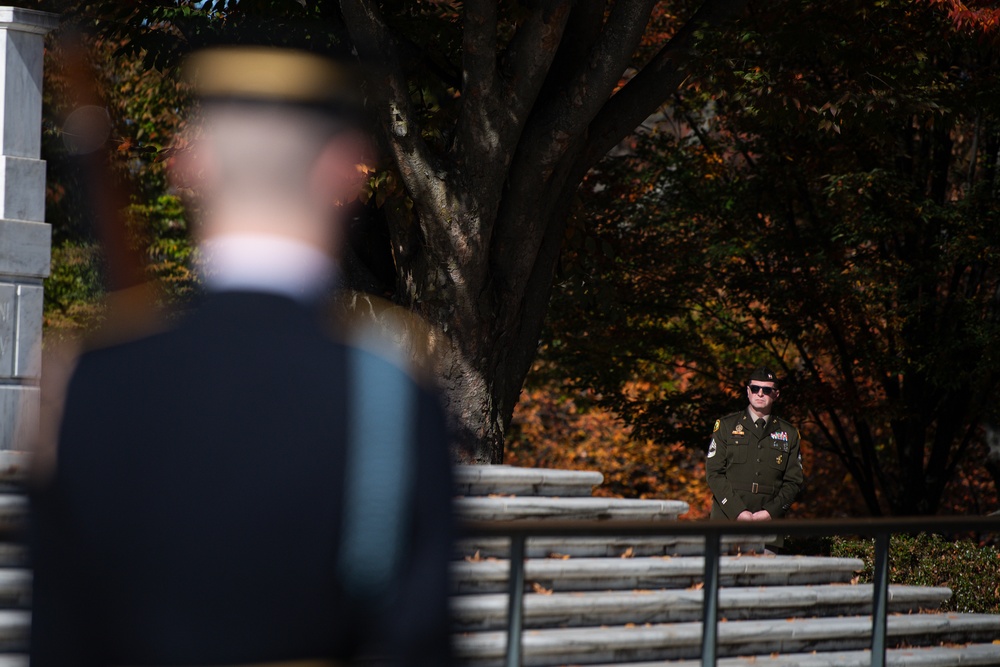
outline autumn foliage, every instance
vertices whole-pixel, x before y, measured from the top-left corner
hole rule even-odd
[[[599,496],[685,500],[692,507],[685,518],[707,517],[712,502],[705,483],[703,456],[680,443],[662,444],[648,438],[640,438],[614,413],[596,405],[592,392],[566,390],[553,383],[545,386],[524,389],[514,415],[505,463],[521,466],[600,471],[605,476],[604,483],[594,491]]]
[[[707,518],[711,507],[711,496],[705,480],[704,456],[699,448],[680,441],[666,443],[640,436],[615,413],[599,404],[594,391],[573,389],[558,381],[532,382],[522,393],[512,424],[505,463],[519,466],[598,471],[604,475],[604,483],[594,490],[597,496],[684,500],[691,508],[682,518],[689,519]],[[850,477],[831,453],[812,447],[807,441],[802,450],[806,484],[790,514],[790,518],[821,518],[863,516],[867,512]],[[946,493],[942,512],[956,514],[982,514],[997,505],[996,493],[981,466],[973,462],[963,468]],[[703,437],[707,443],[710,425]],[[977,449],[976,455],[985,455],[984,451]]]

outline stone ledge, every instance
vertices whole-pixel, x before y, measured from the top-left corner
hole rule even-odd
[[[475,496],[494,494],[533,496],[558,496],[567,497],[590,496],[594,487],[603,483],[603,474],[595,471],[581,471],[557,469],[529,468],[500,465],[457,465],[454,474],[458,495]]]
[[[28,502],[26,497],[18,494],[0,494],[0,531],[11,530],[17,529],[22,527],[27,518],[28,508]]]
[[[695,621],[701,619],[703,594],[702,590],[646,590],[642,591],[608,591],[577,593],[527,594],[524,603],[524,628],[565,627]],[[796,586],[761,588],[724,588],[720,590],[719,603],[720,615],[730,621],[813,616],[831,616],[871,613],[872,586],[859,586]],[[454,596],[450,601],[457,628],[465,630],[498,630],[506,627],[508,599],[506,594]],[[895,613],[936,609],[952,595],[948,588],[889,586],[889,611]]]
[[[20,485],[26,481],[30,456],[27,452],[12,450],[0,451],[0,484]]]
[[[546,558],[554,554],[566,555],[574,557],[603,557],[618,558],[627,553],[634,557],[651,556],[679,556],[700,555],[704,554],[704,539],[697,536],[666,536],[658,537],[628,536],[613,536],[609,537],[551,538],[528,538],[525,547],[527,557]],[[456,545],[456,552],[461,556],[472,556],[478,552],[481,557],[508,558],[509,554],[509,538],[492,538],[484,537],[459,540]],[[763,551],[766,537],[748,536],[722,536],[723,549],[731,553],[750,553]]]
[[[30,624],[30,612],[15,610],[0,610],[0,652],[22,651],[27,648]]]
[[[455,499],[455,510],[459,518],[469,520],[492,521],[509,521],[521,519],[607,519],[630,520],[674,520],[689,509],[687,502],[668,500],[647,500],[583,497],[561,498],[539,497],[466,497]]]
[[[55,29],[59,24],[59,15],[36,10],[9,6],[2,6],[0,10],[0,29],[6,29],[43,34]]]
[[[25,608],[30,605],[32,588],[32,576],[29,570],[23,569],[6,569],[0,569],[0,606],[7,607]]]
[[[524,665],[592,664],[649,660],[694,658],[700,654],[701,622],[628,626],[547,629],[527,631],[523,637]],[[798,619],[783,621],[736,621],[719,624],[719,656],[864,649],[870,643],[871,617],[853,616],[836,618]],[[1000,615],[970,614],[925,614],[888,617],[888,641],[917,645],[930,645],[941,641],[958,642],[988,642],[1000,635]],[[456,651],[462,664],[489,666],[502,664],[506,638],[503,631],[461,634],[455,638]]]
[[[526,586],[537,584],[547,589],[559,591],[581,591],[611,589],[687,588],[703,581],[704,559],[700,557],[636,558],[614,558],[527,559],[525,565]],[[774,557],[747,556],[743,557],[724,557],[720,559],[720,583],[724,586],[749,586],[847,583],[864,567],[860,559],[819,557],[779,556]],[[451,564],[452,589],[458,593],[506,592],[507,588],[509,561],[489,559],[477,561],[456,561]]]
[[[972,644],[964,646],[891,649],[886,652],[887,667],[995,667],[1000,664],[1000,644]],[[871,651],[859,650],[816,653],[750,656],[720,659],[716,664],[720,667],[871,667]],[[701,667],[701,661],[685,660],[668,662],[616,663],[613,667]],[[600,665],[594,667],[612,667],[612,665]]]

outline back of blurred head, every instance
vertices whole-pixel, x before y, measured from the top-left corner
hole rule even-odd
[[[197,232],[200,243],[231,235],[264,235],[307,244],[335,258],[342,242],[344,206],[357,197],[365,179],[365,166],[371,146],[360,122],[360,91],[355,74],[345,64],[302,51],[254,47],[226,47],[203,50],[189,57],[184,73],[200,103],[189,124],[189,146],[178,154],[173,166],[174,180],[191,191],[201,212]]]

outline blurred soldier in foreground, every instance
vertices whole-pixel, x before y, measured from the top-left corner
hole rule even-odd
[[[769,369],[762,367],[753,371],[747,384],[748,408],[726,416],[715,422],[706,460],[707,481],[714,497],[710,518],[727,518],[739,521],[766,520],[783,517],[800,491],[804,479],[801,461],[798,431],[788,422],[772,414],[780,394],[775,375]]]
[[[206,298],[173,329],[89,351],[80,358],[66,393],[54,468],[32,498],[35,577],[31,656],[33,665],[334,665],[372,652],[400,665],[449,665],[446,595],[451,533],[449,460],[443,414],[434,396],[385,357],[340,342],[322,327],[322,302],[334,279],[343,226],[343,206],[361,188],[368,140],[360,129],[357,89],[339,64],[304,52],[239,47],[204,51],[190,59],[188,71],[201,102],[190,149],[178,156],[174,172],[197,195]]]

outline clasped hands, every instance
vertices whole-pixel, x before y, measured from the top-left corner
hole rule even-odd
[[[749,510],[745,510],[739,514],[736,519],[738,521],[764,521],[771,520],[771,515],[767,510],[763,510],[751,513]]]

